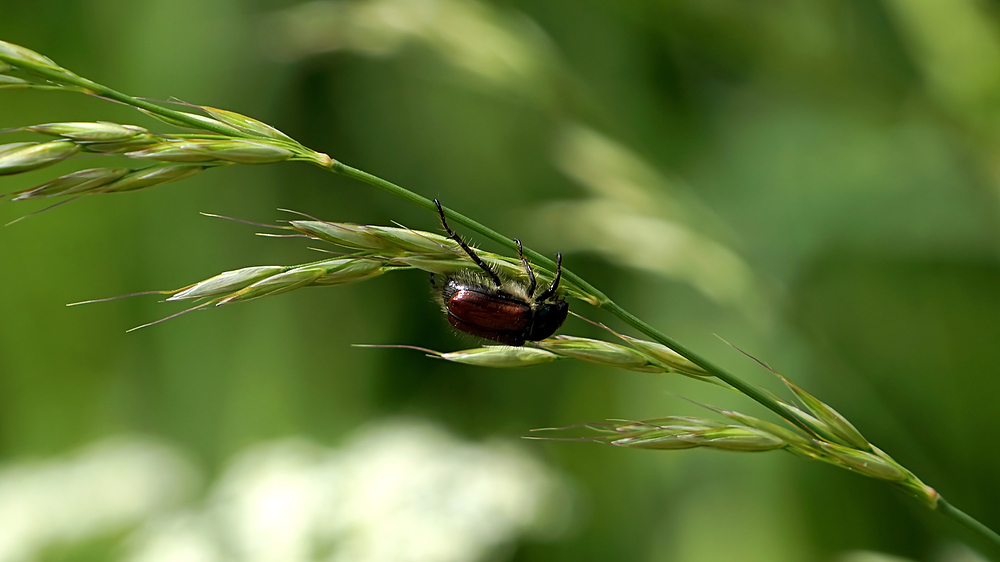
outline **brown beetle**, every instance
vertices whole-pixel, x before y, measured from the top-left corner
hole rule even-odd
[[[465,241],[449,228],[440,202],[435,199],[442,225],[447,233],[469,256],[483,272],[463,271],[446,276],[440,291],[441,304],[451,325],[468,334],[513,346],[521,346],[527,341],[539,341],[551,336],[564,322],[568,314],[569,304],[557,294],[561,276],[562,255],[557,253],[557,268],[552,282],[547,289],[535,296],[536,280],[533,270],[523,254],[521,241],[514,239],[529,282],[502,279],[489,265],[485,263]],[[432,274],[431,281],[433,287],[439,288]]]

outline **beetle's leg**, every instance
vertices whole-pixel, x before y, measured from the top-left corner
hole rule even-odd
[[[529,263],[523,254],[522,244],[518,238],[513,238],[514,241],[517,247],[520,260],[522,263],[529,279],[529,287],[527,295],[530,299],[532,297],[536,289],[536,277]]]
[[[556,291],[558,288],[561,278],[561,271],[562,257],[561,253],[556,253],[557,261],[557,266],[554,278],[551,284],[544,292],[540,294],[536,300],[536,302],[541,302],[555,295]]]
[[[491,279],[497,287],[501,287],[502,283],[497,273],[480,258],[470,246],[457,234],[450,229],[446,221],[445,215],[442,206],[438,200],[434,198],[434,203],[436,204],[442,226],[450,238],[460,245],[461,248],[467,253],[474,263],[482,269]]]

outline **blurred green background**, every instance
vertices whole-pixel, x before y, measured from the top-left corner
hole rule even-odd
[[[545,253],[565,252],[565,263],[642,318],[751,381],[779,392],[775,378],[716,338],[716,334],[766,362],[836,408],[877,444],[957,505],[996,530],[1000,527],[1000,63],[1000,3],[983,0],[828,0],[801,2],[727,0],[603,1],[353,0],[308,3],[222,0],[25,2],[0,0],[0,38],[37,50],[82,75],[130,94],[227,108],[262,119],[316,150],[435,198]],[[782,453],[747,455],[706,451],[650,452],[575,443],[520,442],[529,429],[616,418],[705,414],[682,397],[767,417],[761,408],[741,396],[678,377],[619,371],[566,362],[521,370],[478,369],[429,359],[416,352],[351,348],[352,343],[408,344],[449,351],[476,346],[475,340],[454,333],[435,306],[424,273],[405,272],[346,287],[309,290],[191,315],[132,333],[124,330],[180,310],[148,296],[68,309],[66,303],[144,290],[176,288],[232,268],[316,260],[304,241],[259,238],[255,227],[200,216],[201,211],[272,223],[292,208],[328,220],[437,229],[435,216],[363,185],[301,163],[211,170],[184,182],[123,195],[83,198],[0,231],[0,560],[347,560],[337,541],[310,553],[248,548],[239,538],[192,525],[222,555],[141,553],[151,522],[181,512],[208,518],[243,451],[293,438],[329,455],[361,442],[392,449],[406,444],[362,428],[422,426],[469,447],[501,442],[556,482],[547,510],[462,554],[355,556],[353,560],[679,561],[976,560],[974,537],[882,484]],[[74,466],[82,447],[118,436],[154,444],[192,475],[174,496],[117,522],[94,524],[97,498],[57,495],[20,544],[11,530],[49,486],[31,476]],[[0,129],[56,121],[105,120],[166,129],[127,108],[73,94],[0,90]],[[2,179],[4,193],[92,163],[77,159],[54,168]],[[42,207],[4,202],[0,223]],[[602,337],[592,326],[570,318],[561,333]],[[623,330],[611,317],[577,302],[573,310]],[[17,496],[32,481],[41,495]]]

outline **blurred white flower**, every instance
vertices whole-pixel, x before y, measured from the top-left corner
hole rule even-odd
[[[542,538],[556,536],[569,522],[571,499],[567,485],[559,475],[515,444],[466,442],[425,421],[388,421],[357,432],[340,448],[328,448],[297,438],[257,445],[235,456],[209,490],[203,505],[180,505],[193,489],[194,470],[181,453],[154,441],[119,438],[92,445],[64,459],[13,463],[0,468],[0,562],[34,560],[45,547],[126,533],[122,558],[131,562],[313,561],[390,562],[470,562],[496,556],[526,534]]]
[[[0,562],[12,562],[34,559],[36,553],[47,545],[74,541],[119,532],[176,504],[191,490],[194,471],[178,452],[154,442],[129,438],[119,438],[97,443],[63,459],[8,464],[0,469]]]

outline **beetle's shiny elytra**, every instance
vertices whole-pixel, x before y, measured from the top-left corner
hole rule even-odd
[[[458,243],[483,273],[464,271],[447,276],[440,288],[432,275],[431,284],[439,289],[442,306],[452,326],[468,334],[513,346],[521,346],[527,341],[539,341],[551,336],[564,322],[568,314],[569,304],[556,294],[561,278],[561,254],[557,254],[557,266],[554,278],[549,287],[535,296],[536,282],[534,272],[523,254],[520,241],[514,239],[529,282],[505,281],[488,265],[455,233],[448,227],[443,209],[435,199],[443,227],[450,237]]]

